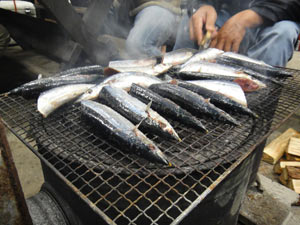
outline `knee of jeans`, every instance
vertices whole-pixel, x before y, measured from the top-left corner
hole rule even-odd
[[[143,40],[139,38],[133,37],[128,37],[125,44],[126,44],[126,50],[130,52],[134,52],[138,51],[138,52],[142,51],[144,47],[143,44]]]
[[[299,24],[296,23],[291,21],[279,21],[281,22],[277,22],[274,26],[275,29],[276,27],[276,33],[278,36],[278,38],[283,39],[292,40],[297,39],[297,38],[299,34],[299,28],[300,28]]]

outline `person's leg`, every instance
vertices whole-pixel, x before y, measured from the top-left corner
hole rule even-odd
[[[175,37],[178,25],[178,20],[177,15],[164,8],[157,6],[152,6],[144,9],[138,13],[135,19],[134,26],[131,30],[127,38],[126,43],[126,49],[129,54],[132,58],[151,56],[160,56],[161,54],[160,47],[166,43],[170,39]]]
[[[264,62],[274,66],[280,66],[284,67],[288,61],[292,56],[294,51],[294,46],[297,40],[299,33],[300,25],[294,22],[290,21],[280,21],[269,27],[258,29],[255,33],[255,39],[250,46],[247,51],[247,55],[252,58],[264,61]]]
[[[189,19],[188,15],[184,15],[181,20],[178,30],[175,43],[174,50],[182,48],[192,48],[197,49],[198,47],[196,43],[194,41],[190,40],[189,31]],[[216,26],[219,28],[230,18],[230,14],[226,11],[225,10],[221,10],[218,14],[218,17],[216,22]]]

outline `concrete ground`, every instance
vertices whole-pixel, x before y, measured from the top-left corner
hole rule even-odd
[[[23,144],[12,134],[8,130],[7,135],[17,169],[23,190],[26,198],[30,197],[38,192],[43,182],[43,176],[39,159]],[[23,62],[18,66],[25,67],[22,69],[31,71],[32,76],[41,73],[45,75],[59,71],[59,66],[56,62],[50,61],[44,57],[31,52],[22,52],[15,47],[14,49],[10,49],[4,59],[8,60],[11,57],[18,62]],[[290,127],[300,131],[300,110],[270,136],[268,142]],[[274,182],[280,185],[278,182],[278,178],[273,173],[272,166],[262,162],[259,171],[260,174]],[[294,56],[287,66],[289,68],[300,69],[300,52],[295,52]],[[3,87],[3,84],[8,91],[10,88],[10,80],[2,82],[1,86]],[[10,73],[14,70],[10,69],[6,72]],[[0,65],[0,70],[5,67]],[[0,64],[4,62],[2,57]],[[293,223],[285,223],[289,225]],[[26,57],[23,57],[25,53]],[[297,212],[299,216],[300,212]]]

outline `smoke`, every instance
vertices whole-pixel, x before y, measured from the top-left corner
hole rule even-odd
[[[148,5],[139,9],[139,7],[135,2],[131,0],[121,1],[115,0],[112,5],[101,29],[101,34],[106,34],[126,40],[124,43],[123,49],[126,53],[123,57],[134,59],[152,57],[161,57],[162,53],[160,48],[164,45],[170,45],[174,44],[177,30],[179,24],[180,16],[163,7]],[[138,9],[138,15],[130,16],[130,12],[137,9]]]

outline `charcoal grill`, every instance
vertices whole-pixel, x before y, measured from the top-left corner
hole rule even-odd
[[[26,99],[22,97],[10,96],[1,96],[0,101],[0,115],[9,129],[35,154],[41,159],[45,180],[44,188],[53,193],[56,199],[63,208],[71,224],[185,224],[203,221],[203,224],[235,224],[242,198],[250,179],[256,172],[261,155],[264,141],[270,133],[286,120],[299,108],[300,98],[300,71],[294,70],[288,70],[293,72],[293,76],[284,80],[284,85],[266,82],[267,88],[246,95],[248,102],[249,108],[259,115],[258,120],[235,112],[229,112],[243,124],[237,127],[207,118],[202,119],[209,132],[205,134],[172,120],[169,120],[181,138],[182,142],[164,139],[150,133],[146,133],[168,157],[175,166],[171,168],[152,164],[145,160],[123,152],[121,146],[117,146],[103,135],[100,130],[86,122],[80,112],[80,105],[69,105],[62,108],[44,120],[36,110],[36,99]],[[68,212],[65,208],[70,208],[72,213]]]

